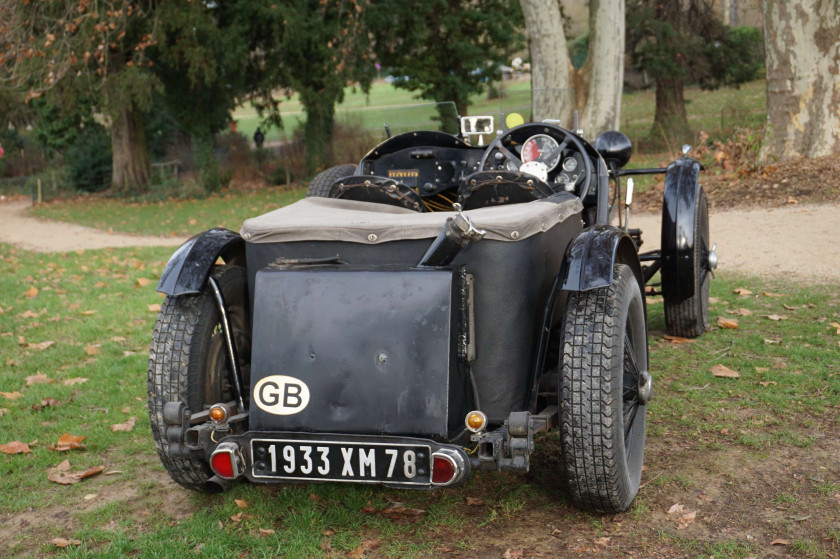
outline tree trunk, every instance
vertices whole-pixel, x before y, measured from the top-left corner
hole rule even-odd
[[[537,121],[547,118],[558,119],[566,125],[570,125],[574,102],[569,90],[570,79],[568,50],[558,0],[520,0],[525,21],[531,56],[532,96],[532,120]]]
[[[585,65],[588,72],[588,94],[581,124],[588,137],[593,138],[607,130],[618,130],[620,123],[621,95],[623,88],[625,32],[625,0],[590,0],[590,31],[589,48]]]
[[[198,125],[190,132],[190,138],[198,170],[199,182],[206,192],[213,192],[218,191],[221,187],[221,182],[218,162],[215,155],[214,144],[214,136],[207,122],[204,126]]]
[[[840,152],[840,40],[840,15],[836,0],[764,0],[763,9],[765,30],[767,99],[767,130],[760,160],[765,164],[780,160],[802,157],[817,157]]]
[[[655,103],[655,113],[653,127],[650,133],[651,138],[661,138],[667,143],[672,143],[686,141],[690,130],[688,123],[684,98],[684,83],[681,77],[667,79],[660,79],[656,81]]]
[[[301,100],[306,112],[305,135],[306,154],[305,159],[306,174],[311,177],[319,171],[328,168],[332,163],[332,136],[334,123],[335,97],[328,94],[308,92],[301,95]]]
[[[147,189],[150,178],[150,160],[141,118],[139,111],[132,109],[121,109],[113,120],[111,128],[112,154],[113,164],[111,188],[119,192],[142,192]]]

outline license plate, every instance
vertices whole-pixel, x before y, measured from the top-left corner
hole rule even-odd
[[[430,446],[384,443],[359,443],[294,440],[262,440],[256,439],[252,441],[253,477],[262,478],[312,481],[317,480],[340,481],[362,483],[430,484]]]

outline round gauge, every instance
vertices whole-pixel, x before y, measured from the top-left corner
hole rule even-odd
[[[576,169],[578,164],[576,160],[572,157],[567,157],[563,162],[562,167],[563,171],[572,172]]]
[[[561,158],[561,153],[556,153],[552,159],[551,157],[559,146],[558,142],[553,138],[544,134],[538,134],[529,138],[523,143],[521,153],[521,158],[524,163],[535,161],[541,162],[547,167],[549,171],[554,169],[558,164]]]

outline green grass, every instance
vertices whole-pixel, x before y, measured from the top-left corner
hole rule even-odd
[[[413,492],[345,485],[259,486],[240,484],[221,497],[188,493],[167,484],[154,448],[145,410],[146,353],[155,316],[147,307],[162,301],[153,286],[172,250],[163,248],[105,250],[42,256],[0,244],[0,259],[5,273],[0,276],[0,391],[22,393],[21,399],[1,399],[0,443],[38,440],[28,455],[0,456],[0,509],[6,514],[42,514],[37,534],[24,529],[7,553],[77,557],[168,556],[200,555],[236,558],[246,548],[252,557],[325,557],[325,540],[334,553],[343,557],[369,539],[383,540],[377,553],[384,557],[439,557],[442,544],[470,553],[484,548],[474,538],[475,529],[501,533],[515,539],[522,517],[543,510],[572,529],[598,537],[609,533],[610,525],[601,518],[572,511],[542,465],[532,481],[510,474],[481,474],[460,489],[432,492]],[[840,398],[836,356],[839,338],[829,323],[840,319],[836,286],[779,286],[772,282],[721,275],[713,284],[712,323],[730,309],[749,308],[752,316],[738,316],[739,330],[713,330],[694,343],[674,345],[663,339],[662,305],[653,301],[650,307],[652,369],[657,383],[650,414],[650,440],[677,439],[710,450],[737,447],[761,453],[782,447],[797,448],[815,432],[836,430],[836,411]],[[691,470],[676,465],[677,470],[655,479],[624,520],[635,540],[648,541],[650,530],[646,526],[662,506],[651,503],[651,495],[696,492]],[[744,557],[754,550],[742,541],[707,541],[669,537],[672,543],[696,556]],[[763,506],[797,506],[811,493],[831,509],[837,482],[831,478],[817,485],[786,487]],[[48,482],[46,470],[69,458],[73,471],[102,464],[107,473],[67,487]],[[395,496],[407,506],[428,511],[418,522],[400,524],[361,509],[386,506],[386,496]],[[64,432],[87,437],[85,450],[59,453],[48,448]],[[821,557],[820,543],[802,536],[792,547],[801,553]],[[739,379],[714,378],[708,369],[719,362],[741,373]],[[54,537],[77,538],[83,544],[60,552],[49,542]],[[134,416],[138,420],[132,432],[112,432],[110,426]],[[27,386],[24,378],[41,372],[53,382]],[[45,397],[60,400],[59,406],[35,410]],[[481,496],[485,506],[464,506],[466,496]],[[744,286],[756,294],[741,298],[733,291]],[[547,437],[538,446],[552,449],[557,437]],[[82,377],[86,382],[67,387],[61,381]],[[773,322],[765,315],[788,314],[788,320]],[[55,344],[43,350],[28,345],[54,340]],[[239,510],[233,499],[244,499],[250,507]],[[240,513],[254,515],[236,522],[230,518]],[[39,293],[30,299],[24,294],[34,286]],[[785,297],[767,297],[763,292],[784,293]],[[765,344],[764,339],[781,339],[781,344]],[[648,461],[648,468],[659,469],[664,465]],[[260,536],[259,529],[275,532]]]
[[[147,203],[127,203],[120,199],[93,197],[62,201],[31,208],[30,213],[53,220],[77,223],[108,231],[142,235],[173,236],[192,235],[214,227],[224,227],[238,232],[244,220],[289,204],[303,197],[306,191],[301,188],[290,190],[275,187],[254,191],[230,191],[200,199]]]

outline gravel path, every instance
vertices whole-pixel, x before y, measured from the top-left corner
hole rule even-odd
[[[840,284],[840,242],[837,237],[840,226],[840,205],[793,205],[779,208],[717,211],[710,214],[711,241],[717,244],[721,270],[761,276],[787,277],[793,280]],[[72,250],[135,246],[178,246],[186,238],[138,236],[110,233],[78,225],[50,221],[29,216],[26,212],[28,200],[0,202],[0,241],[38,252],[63,252]],[[653,250],[659,247],[660,216],[651,214],[631,215],[631,226],[641,228],[643,232],[644,250]]]
[[[64,252],[76,250],[139,246],[178,246],[187,238],[169,237],[138,236],[107,232],[92,228],[63,222],[57,222],[30,216],[25,210],[31,204],[26,200],[0,201],[0,242],[8,243],[29,250],[40,252]]]

